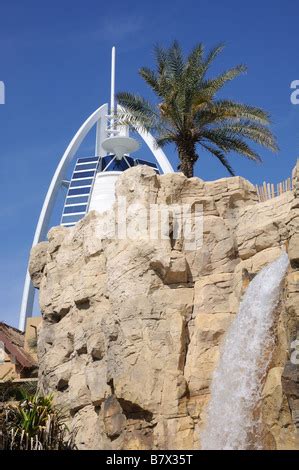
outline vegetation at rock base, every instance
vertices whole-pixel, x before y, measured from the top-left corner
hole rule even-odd
[[[125,109],[120,115],[120,120],[134,127],[138,127],[151,132],[156,136],[158,145],[162,147],[168,144],[175,144],[180,162],[179,168],[188,178],[193,176],[194,166],[199,157],[198,150],[200,148],[218,159],[226,168],[230,174],[234,176],[234,172],[227,158],[228,154],[233,152],[257,162],[261,162],[261,158],[254,148],[249,145],[248,141],[258,144],[273,151],[278,149],[276,141],[269,128],[270,119],[268,114],[262,109],[226,99],[220,99],[215,97],[226,83],[234,79],[247,70],[243,64],[229,69],[214,78],[207,78],[209,70],[215,59],[223,50],[223,46],[219,45],[205,55],[203,43],[196,45],[186,59],[180,46],[176,40],[167,50],[157,45],[154,50],[156,66],[154,70],[143,66],[138,72],[159,99],[153,104],[139,95],[126,92],[121,92],[117,94],[118,103]]]
[[[8,405],[2,417],[0,424],[1,428],[2,448],[8,450],[70,450],[75,448],[72,439],[69,435],[63,414],[53,403],[53,395],[42,396],[38,394],[32,395],[28,395],[24,394],[23,400],[15,405]]]

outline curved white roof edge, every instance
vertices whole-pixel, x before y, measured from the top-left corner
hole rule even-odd
[[[92,113],[81,126],[70,142],[61,159],[54,174],[45,198],[36,228],[32,246],[33,247],[45,238],[47,233],[49,220],[52,212],[58,190],[61,186],[67,167],[84,139],[93,126],[98,123],[96,148],[99,153],[101,150],[101,141],[103,137],[104,130],[107,126],[108,104],[104,104]],[[23,331],[25,328],[26,318],[32,316],[34,303],[35,289],[31,281],[29,271],[27,266],[27,270],[23,292],[19,322],[19,329]],[[136,126],[136,130],[150,149],[164,173],[170,173],[174,172],[171,164],[162,149],[158,147],[155,138],[149,133],[144,131]]]

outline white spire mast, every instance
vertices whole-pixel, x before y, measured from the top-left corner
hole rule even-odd
[[[111,60],[111,86],[110,105],[111,125],[110,124],[111,131],[115,129],[114,121],[115,111],[115,46],[112,47]]]

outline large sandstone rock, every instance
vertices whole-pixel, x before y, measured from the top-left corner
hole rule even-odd
[[[40,304],[43,316],[43,322],[39,338],[40,386],[45,392],[53,392],[57,403],[69,412],[69,427],[75,434],[78,447],[84,449],[198,449],[214,369],[219,358],[222,340],[237,312],[240,300],[250,281],[261,268],[276,258],[284,247],[288,247],[292,266],[288,274],[277,316],[275,331],[276,342],[265,384],[261,410],[264,427],[264,448],[296,448],[294,423],[298,405],[295,376],[288,365],[288,350],[297,333],[299,313],[298,242],[297,172],[294,171],[295,191],[259,204],[254,186],[239,176],[206,183],[197,178],[186,179],[182,174],[158,175],[148,167],[136,167],[125,172],[117,181],[115,208],[103,214],[90,213],[73,228],[56,227],[49,232],[48,240],[34,248],[31,255],[30,272],[35,285],[40,288]],[[176,238],[177,222],[172,212],[162,236],[148,237],[149,211],[153,204],[161,204],[169,208],[189,204],[192,212],[199,205],[203,211],[201,245],[189,244],[184,237]],[[118,204],[130,205],[127,217],[128,231],[136,237],[129,240],[123,233],[123,227],[117,218]]]

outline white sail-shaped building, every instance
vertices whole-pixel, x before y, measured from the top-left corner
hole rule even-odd
[[[49,222],[58,192],[62,186],[67,186],[67,192],[60,222],[64,227],[72,227],[91,210],[102,212],[110,208],[114,201],[115,197],[114,193],[116,180],[120,174],[129,168],[140,164],[152,166],[158,173],[169,173],[174,171],[163,150],[157,146],[154,137],[137,126],[135,130],[142,138],[153,154],[154,163],[145,160],[134,154],[139,148],[139,143],[133,138],[129,136],[129,127],[122,125],[118,125],[117,115],[120,108],[115,103],[115,48],[112,47],[111,87],[110,108],[107,103],[102,105],[91,114],[82,125],[70,142],[59,163],[51,182],[40,214],[33,241],[33,246],[45,239],[49,228]],[[33,286],[27,269],[19,321],[19,329],[24,330],[26,318],[32,316],[35,290]],[[76,157],[77,151],[87,135],[94,126],[96,126],[96,138],[94,155],[87,157]],[[68,170],[75,157],[77,158],[70,181],[64,180]]]

